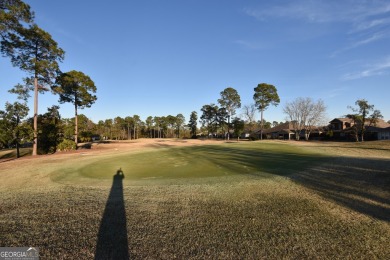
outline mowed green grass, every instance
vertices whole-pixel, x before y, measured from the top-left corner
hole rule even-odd
[[[39,247],[44,259],[93,259],[99,238],[110,247],[110,241],[102,239],[99,232],[106,216],[115,215],[109,197],[115,201],[123,201],[126,228],[114,224],[110,225],[110,233],[127,235],[127,246],[118,245],[115,250],[127,250],[131,259],[295,259],[390,259],[390,221],[390,143],[361,144],[317,143],[302,146],[300,142],[266,142],[228,143],[217,142],[211,145],[201,145],[182,147],[150,146],[136,151],[123,149],[116,152],[97,154],[72,155],[62,158],[47,157],[36,163],[30,160],[15,164],[3,164],[13,173],[5,172],[0,168],[0,176],[7,176],[0,192],[0,246],[18,246],[33,245]],[[113,196],[111,190],[113,176],[120,168],[125,175],[121,194]],[[20,187],[23,178],[27,180],[25,186]]]
[[[319,162],[324,158],[321,154],[306,151],[300,148],[286,145],[245,143],[232,143],[217,145],[211,145],[191,147],[185,147],[165,148],[157,150],[149,150],[145,152],[131,152],[106,158],[97,160],[72,170],[70,175],[66,169],[64,175],[56,174],[55,178],[70,178],[73,180],[83,177],[94,179],[106,179],[111,180],[113,176],[119,169],[123,171],[127,180],[165,179],[186,178],[200,178],[242,174],[257,174],[260,176],[267,176],[268,173],[287,175],[304,167],[310,166]]]

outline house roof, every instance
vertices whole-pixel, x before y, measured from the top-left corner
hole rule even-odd
[[[375,125],[372,125],[367,127],[367,131],[377,132],[390,131],[390,124],[386,122],[382,119],[378,119]]]
[[[378,119],[375,125],[373,126],[375,127],[382,128],[386,128],[390,127],[390,124],[385,121],[382,119]]]
[[[354,121],[353,120],[349,118],[336,118],[334,119],[328,123],[331,123],[337,121],[342,122],[342,123],[346,122],[350,123]]]
[[[294,129],[293,124],[292,122],[287,122],[280,124],[272,128],[266,129],[263,130],[263,134],[278,133],[283,133],[281,134],[288,133],[294,133]],[[316,126],[312,126],[311,129],[312,132],[320,132],[325,131],[325,127],[324,126],[320,127]],[[259,130],[254,133],[260,134],[260,130]]]
[[[385,121],[382,119],[377,119],[377,121],[375,125],[377,127],[381,128],[385,128],[390,127],[390,124]],[[336,121],[343,122],[347,122],[352,123],[353,121],[352,119],[348,118],[336,118],[329,122],[331,123]],[[370,119],[366,119],[366,123],[369,123],[370,121]]]
[[[263,130],[263,134],[271,133],[276,132],[280,132],[282,131],[288,133],[291,131],[289,130],[293,130],[292,124],[289,122],[285,122],[287,123],[280,124],[272,128],[267,129]]]
[[[383,128],[386,127],[390,127],[390,124],[385,121],[386,120],[381,119],[377,119],[376,126],[379,127]],[[337,121],[343,122],[347,122],[350,123],[354,121],[350,118],[344,117],[346,118],[336,118],[329,122],[330,123]],[[366,121],[367,122],[368,122],[371,120],[367,118]]]
[[[373,132],[384,131],[390,131],[390,124],[385,121],[382,119],[377,119],[377,121],[375,124],[375,125],[368,126],[370,119],[366,119],[366,130],[369,131]],[[346,118],[336,118],[331,121],[330,122],[330,123],[338,121],[341,122],[353,122],[352,119]],[[344,129],[345,132],[351,131],[351,127]]]

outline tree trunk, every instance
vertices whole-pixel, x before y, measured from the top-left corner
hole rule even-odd
[[[35,156],[37,155],[37,144],[38,144],[37,140],[37,136],[38,132],[37,126],[38,104],[38,86],[37,75],[35,75],[34,84],[34,121],[33,142],[33,150],[32,155]]]
[[[261,109],[261,127],[260,134],[261,132],[260,136],[260,140],[264,139],[263,138],[263,125],[264,127],[263,120],[263,109]]]
[[[227,137],[228,137],[227,139],[229,142],[230,138],[230,118],[231,116],[229,112],[228,119],[228,132]]]
[[[78,116],[77,109],[77,105],[76,103],[78,102],[75,102],[75,137],[76,149],[77,151],[78,139]]]
[[[19,158],[20,158],[19,143],[19,132],[18,128],[20,121],[19,114],[17,114],[16,117],[16,124],[17,126],[15,135],[16,143],[16,157]]]
[[[16,141],[16,158],[20,158],[20,146],[18,141]]]

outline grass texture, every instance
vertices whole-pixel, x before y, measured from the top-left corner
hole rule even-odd
[[[8,162],[0,164],[0,246],[38,246],[43,259],[103,259],[107,258],[124,259],[243,259],[295,259],[300,258],[309,259],[389,259],[390,253],[390,144],[386,142],[375,142],[370,144],[334,143],[266,142],[220,143],[180,147],[155,145],[133,150],[116,150],[94,154],[82,153],[53,157]]]

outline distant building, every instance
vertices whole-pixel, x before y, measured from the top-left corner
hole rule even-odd
[[[280,124],[274,127],[268,129],[264,129],[263,132],[263,138],[268,139],[277,139],[288,140],[295,139],[295,134],[293,126],[294,125],[290,122],[285,122],[287,123]],[[257,132],[259,136],[261,132],[260,130]]]
[[[371,136],[373,139],[380,140],[389,140],[390,138],[390,124],[381,119],[373,126],[371,126],[367,127],[366,132],[367,133],[371,134]]]
[[[329,122],[329,128],[333,133],[333,139],[353,139],[352,134],[355,131],[351,128],[355,125],[354,124],[353,120],[348,118],[336,118]],[[370,126],[368,122],[366,122],[365,139],[368,140],[390,140],[390,124],[379,118],[376,123]]]
[[[295,140],[296,138],[296,133],[295,131],[293,122],[286,122],[273,127],[268,129],[264,129],[263,132],[263,139],[270,139],[291,140]],[[311,129],[309,139],[319,139],[324,133],[325,132],[324,127],[319,127],[313,126]],[[305,139],[305,132],[303,129],[299,134],[300,139]],[[260,138],[261,131],[259,130],[255,131],[256,136]]]
[[[310,132],[309,140],[317,140],[325,138],[339,140],[355,140],[354,133],[354,120],[347,118],[336,118],[330,121],[328,126],[313,126]],[[263,139],[296,140],[296,134],[293,122],[286,122],[271,128],[263,130]],[[366,122],[365,140],[390,140],[390,124],[381,119],[378,119],[375,125],[369,125],[368,121]],[[261,131],[258,129],[251,135],[260,138]],[[301,140],[305,140],[305,133],[303,129],[299,134]]]
[[[342,139],[349,138],[350,132],[351,132],[350,129],[354,124],[352,119],[348,118],[336,118],[329,122],[330,123],[329,128],[332,131],[333,135],[332,137],[335,139]]]

